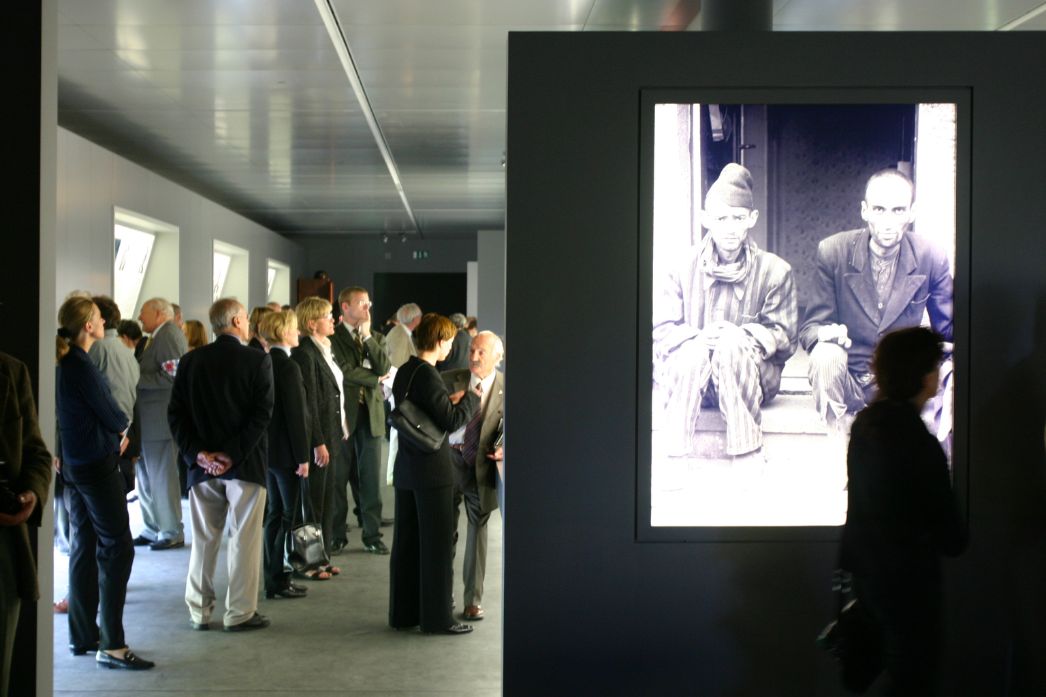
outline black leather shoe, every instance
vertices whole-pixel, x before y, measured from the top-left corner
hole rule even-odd
[[[198,623],[194,621],[190,620],[190,626],[193,630],[200,631],[207,631],[211,628],[209,622]]]
[[[223,631],[230,632],[236,632],[260,629],[268,627],[270,623],[269,619],[256,612],[253,616],[246,621],[235,625],[226,625]]]
[[[141,535],[136,537],[132,540],[134,546],[148,546],[154,544],[154,541],[147,538]]]
[[[302,585],[297,584],[292,581],[288,584],[291,589],[302,591],[307,591],[307,587]]]
[[[275,591],[266,591],[266,598],[269,599],[283,598],[287,599],[302,598],[307,596],[307,589],[288,586],[288,587]]]
[[[363,545],[366,552],[382,555],[387,555],[390,553],[388,547],[380,540]]]
[[[162,540],[150,544],[149,546],[152,551],[159,551],[181,548],[185,546],[184,541],[178,540]]]
[[[97,641],[92,644],[87,646],[78,646],[71,644],[69,646],[70,653],[74,656],[80,656],[97,652],[99,648],[99,644]]]
[[[331,555],[338,555],[342,554],[345,550],[347,546],[348,541],[334,541],[331,545]]]
[[[96,654],[96,662],[99,667],[103,667],[111,669],[144,670],[150,669],[154,667],[155,663],[141,658],[128,650],[122,659],[111,655],[103,651],[99,650]]]

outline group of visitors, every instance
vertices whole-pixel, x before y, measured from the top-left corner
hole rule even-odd
[[[464,502],[468,521],[463,620],[481,620],[487,518],[497,506],[502,448],[504,379],[496,368],[505,352],[500,338],[460,315],[423,314],[414,302],[401,307],[388,339],[371,325],[369,292],[352,286],[338,295],[339,321],[326,298],[306,297],[294,308],[272,304],[250,312],[235,299],[218,299],[208,311],[213,342],[198,320],[182,321],[181,308],[160,297],[143,302],[138,322],[124,320],[111,298],[73,292],[59,309],[57,393],[57,466],[68,516],[70,560],[69,593],[61,609],[68,612],[70,651],[75,656],[92,654],[100,667],[140,670],[155,665],[128,649],[121,618],[136,545],[163,552],[185,546],[181,497],[187,494],[191,537],[185,596],[192,629],[209,630],[216,601],[214,577],[223,531],[228,530],[228,585],[222,627],[228,633],[263,628],[270,622],[257,608],[262,584],[267,600],[307,597],[307,581],[328,581],[342,572],[331,560],[347,548],[350,490],[365,552],[389,555],[381,527],[394,523],[390,563],[390,625],[398,630],[419,627],[423,632],[461,634],[473,629],[453,617],[452,567],[459,507]],[[395,520],[382,519],[380,477],[389,448],[388,415],[396,403],[409,398],[448,434],[436,452],[424,452],[392,432],[392,456],[387,462],[396,491]],[[290,563],[288,536],[295,524],[313,522],[322,530],[325,562],[295,569]],[[141,509],[144,529],[132,538],[126,496],[134,488]],[[389,343],[396,347],[396,365],[390,359]]]

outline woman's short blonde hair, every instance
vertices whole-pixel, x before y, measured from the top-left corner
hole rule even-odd
[[[330,302],[322,298],[312,296],[304,299],[297,305],[294,311],[298,319],[300,331],[305,334],[311,334],[310,322],[314,322],[322,319],[332,312],[332,306]]]
[[[280,344],[285,343],[286,335],[292,331],[296,332],[298,328],[298,322],[295,313],[289,309],[285,311],[272,311],[262,316],[258,326],[258,331],[263,339],[270,344]]]

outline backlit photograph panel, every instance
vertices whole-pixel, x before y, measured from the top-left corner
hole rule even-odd
[[[888,331],[921,324],[935,329],[947,343],[938,396],[928,403],[922,417],[950,456],[953,433],[953,335],[956,220],[957,110],[953,103],[843,104],[721,104],[659,103],[654,106],[652,271],[651,460],[650,523],[651,527],[734,527],[839,526],[846,517],[846,449],[850,422],[876,394],[869,363],[877,338]]]

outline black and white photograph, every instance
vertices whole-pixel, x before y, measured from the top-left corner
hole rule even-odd
[[[953,433],[953,313],[956,235],[957,107],[950,103],[724,104],[662,103],[654,104],[650,523],[652,527],[741,527],[840,526],[846,520],[846,447],[854,416],[877,396],[870,363],[879,338],[896,329],[926,325],[942,337],[945,353],[937,396],[927,403],[921,416],[950,456]]]

